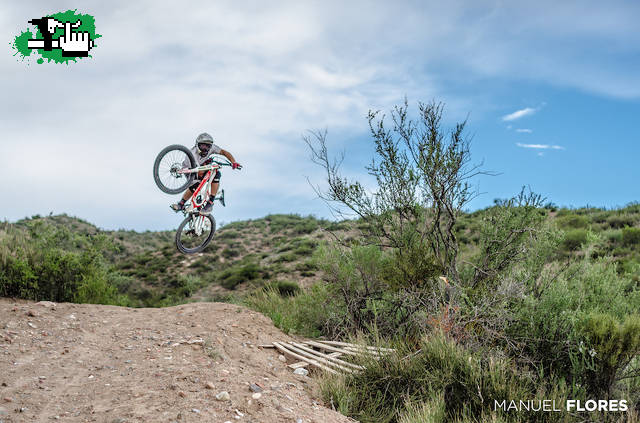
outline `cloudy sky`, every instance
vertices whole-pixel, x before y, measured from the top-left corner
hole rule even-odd
[[[640,200],[640,133],[637,124],[640,113],[640,2],[627,1],[362,1],[187,2],[163,1],[49,1],[3,2],[0,25],[5,51],[0,57],[0,197],[0,218],[12,221],[29,215],[68,212],[106,229],[175,229],[180,219],[167,208],[176,198],[159,192],[152,179],[152,161],[164,146],[176,143],[192,146],[196,135],[206,130],[245,167],[242,171],[225,171],[222,182],[227,195],[227,207],[215,210],[219,222],[260,217],[270,213],[296,213],[330,217],[326,204],[316,198],[306,179],[322,184],[321,171],[312,165],[302,137],[308,130],[326,129],[333,152],[346,151],[345,173],[357,176],[372,154],[365,116],[369,109],[387,110],[407,97],[410,105],[435,99],[446,103],[447,125],[468,117],[473,159],[500,175],[476,180],[481,195],[470,207],[479,208],[516,193],[525,184],[559,205],[616,207]],[[10,46],[13,38],[29,27],[27,20],[70,9],[95,16],[97,33],[102,34],[91,57],[69,65],[37,64],[34,58],[19,60]]]

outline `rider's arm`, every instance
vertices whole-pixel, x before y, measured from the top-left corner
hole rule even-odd
[[[223,149],[221,149],[220,154],[226,157],[231,163],[235,163],[236,161],[231,153]]]

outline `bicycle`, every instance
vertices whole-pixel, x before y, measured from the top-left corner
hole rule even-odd
[[[178,194],[183,192],[190,186],[198,172],[206,172],[190,199],[186,202],[182,211],[185,218],[178,227],[175,238],[176,247],[183,253],[190,254],[202,251],[211,241],[216,229],[216,220],[211,214],[201,215],[200,211],[209,197],[210,188],[215,172],[223,166],[231,166],[230,161],[219,161],[210,156],[210,163],[199,166],[191,150],[183,145],[170,145],[162,150],[155,159],[153,170],[154,180],[157,186],[164,192],[170,194]],[[224,190],[221,190],[221,194],[215,197],[225,207]]]

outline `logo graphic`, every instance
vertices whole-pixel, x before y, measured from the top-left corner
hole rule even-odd
[[[36,27],[37,31],[34,35],[30,29],[24,31],[14,39],[12,46],[15,51],[14,55],[23,60],[34,52],[38,52],[41,57],[36,61],[40,64],[44,63],[45,59],[49,62],[69,64],[69,62],[88,57],[93,57],[89,53],[95,46],[94,40],[101,37],[95,30],[95,20],[93,16],[86,14],[80,14],[75,10],[69,10],[61,12],[27,21]]]

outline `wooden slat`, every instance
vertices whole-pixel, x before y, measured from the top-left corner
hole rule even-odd
[[[364,369],[364,367],[351,363],[344,361],[334,357],[331,357],[320,352],[316,351],[301,344],[293,342],[291,344],[310,354],[316,355],[320,358],[326,359],[344,366],[350,367],[355,369],[360,370]]]
[[[286,348],[290,349],[301,356],[308,359],[303,361],[309,361],[309,359],[314,361],[318,361],[337,368],[350,373],[353,372],[350,368],[341,365],[324,358],[311,354],[289,343],[290,344],[284,343],[278,343],[282,346],[286,346]]]
[[[299,362],[293,363],[288,365],[288,367],[294,369],[294,370],[301,367],[306,367],[310,364],[307,362],[301,361],[303,362]],[[335,352],[333,353],[327,354],[327,356],[336,357],[338,357],[342,355],[341,353]]]
[[[342,349],[328,345],[322,344],[322,343],[309,340],[308,340],[303,343],[309,345],[329,351],[339,352],[344,354],[357,356],[359,354],[353,351],[345,350],[347,349]]]
[[[365,348],[370,350],[383,351],[392,352],[396,350],[390,348],[378,347],[366,346],[348,343],[344,342],[334,341],[320,340],[319,342],[330,345],[346,346],[350,347],[361,348]]]
[[[286,348],[278,342],[273,342],[273,345],[279,350],[285,354],[289,355],[299,360],[307,362],[333,374],[338,374],[337,371],[321,364],[317,361],[303,356],[295,353]]]
[[[352,347],[344,347],[346,350],[354,352],[358,354],[359,355],[369,355],[374,357],[375,358],[379,358],[383,357],[389,353],[370,350],[368,350]]]

